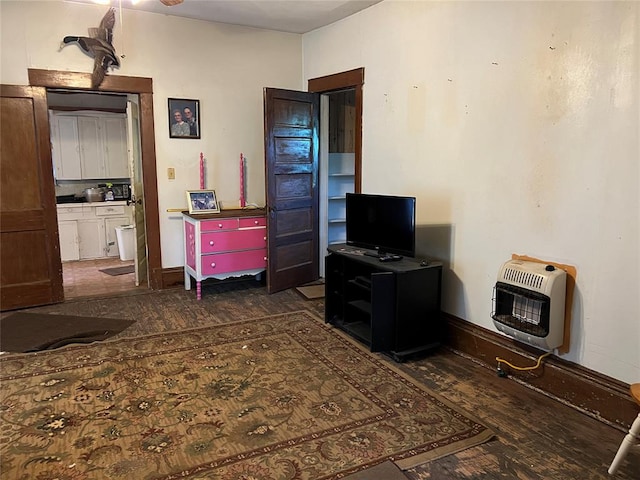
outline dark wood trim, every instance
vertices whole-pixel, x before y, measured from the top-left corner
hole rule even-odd
[[[308,91],[311,92],[322,93],[353,87],[364,85],[364,67],[359,68],[348,71],[311,79],[308,80]]]
[[[536,389],[593,417],[611,424],[623,430],[627,430],[637,415],[637,406],[631,398],[628,384],[598,373],[576,364],[552,355],[544,359],[541,367],[533,371],[517,371],[502,363],[502,367],[510,376],[503,381],[515,380]],[[530,347],[451,315],[443,314],[446,319],[447,328],[446,343],[450,348],[474,359],[497,372],[497,356],[517,366],[534,366],[541,352]]]
[[[104,108],[102,107],[98,108],[94,108],[78,106],[71,107],[59,106],[49,106],[48,109],[53,111],[68,112],[88,111],[92,112],[96,112],[115,113],[122,114],[126,113],[126,109],[112,108]]]
[[[356,127],[356,133],[354,141],[355,145],[355,176],[354,180],[356,193],[361,193],[362,177],[362,125],[363,103],[364,68],[361,67],[353,70],[308,80],[308,92],[325,93],[352,88],[355,90]]]
[[[178,287],[184,288],[184,268],[182,267],[163,268],[161,273],[162,279],[162,284],[161,289],[175,288]]]
[[[151,78],[108,75],[98,90],[101,91],[131,94],[138,94],[140,101],[140,122],[142,165],[143,173],[145,222],[147,241],[147,249],[149,272],[149,286],[153,289],[162,289],[162,273],[158,199],[154,121],[153,110],[153,82]],[[86,73],[33,69],[28,69],[28,75],[31,86],[43,87],[55,89],[91,90],[91,75]],[[51,200],[55,202],[55,193],[52,193]]]
[[[47,97],[45,88],[32,87],[33,91],[35,125],[37,129],[46,129],[46,132],[36,132],[38,143],[37,148],[40,161],[40,182],[41,197],[43,201],[43,208],[45,212],[56,212],[55,190],[52,165],[53,165],[50,140],[49,115],[47,109]],[[49,257],[48,261],[52,278],[57,279],[51,283],[51,299],[56,303],[63,302],[64,294],[57,218],[57,214],[44,214],[45,232],[53,232],[51,239],[53,243],[48,250]]]
[[[140,105],[140,128],[142,159],[144,202],[147,251],[147,260],[149,267],[149,274],[150,286],[153,290],[162,288],[162,276],[152,273],[159,269],[162,269],[160,229],[159,224],[159,199],[158,201],[155,137],[153,103],[153,93],[139,93]]]
[[[51,88],[73,89],[80,90],[93,90],[91,87],[91,74],[86,73],[36,69],[28,69],[28,76],[30,85]],[[152,79],[143,77],[135,77],[112,75],[107,75],[97,91],[104,91],[122,93],[153,93]]]
[[[363,93],[362,84],[355,87],[355,102],[356,116],[355,120],[356,124],[355,147],[355,176],[354,180],[355,184],[355,193],[361,193],[362,177],[362,125],[363,103]],[[364,77],[361,81],[364,82]]]

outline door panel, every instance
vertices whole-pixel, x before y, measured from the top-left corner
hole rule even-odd
[[[267,290],[271,293],[304,284],[316,280],[319,272],[318,255],[318,150],[319,94],[266,88],[264,92],[265,157],[267,201],[268,259]]]
[[[135,267],[135,282],[136,286],[149,284],[147,249],[147,241],[145,225],[145,213],[143,199],[143,171],[140,141],[140,129],[139,122],[140,114],[136,96],[130,94],[127,104],[127,137],[129,169],[129,175],[131,179],[131,192],[134,210],[133,223],[134,227],[135,253],[134,261]]]
[[[1,85],[0,91],[0,307],[2,311],[39,305],[44,305],[63,301],[62,274],[59,246],[46,94],[44,88]]]

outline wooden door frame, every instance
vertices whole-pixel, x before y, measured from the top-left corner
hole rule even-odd
[[[140,133],[143,176],[145,223],[147,239],[147,253],[149,273],[149,286],[153,289],[161,289],[163,285],[157,182],[155,139],[153,108],[153,86],[151,78],[108,75],[97,91],[114,92],[128,94],[138,94],[140,101]],[[34,69],[28,69],[29,85],[39,87],[83,91],[94,91],[91,87],[91,74],[87,73]]]
[[[356,129],[354,141],[355,167],[355,176],[354,180],[355,193],[361,193],[362,173],[362,123],[363,99],[364,68],[360,67],[352,70],[321,77],[314,78],[308,80],[308,91],[321,94],[351,88],[355,89],[355,117]]]

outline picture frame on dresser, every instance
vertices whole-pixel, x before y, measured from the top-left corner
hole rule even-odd
[[[220,213],[220,206],[214,190],[187,190],[186,193],[187,196],[188,210],[190,214],[209,213]]]

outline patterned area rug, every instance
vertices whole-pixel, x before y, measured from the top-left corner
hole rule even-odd
[[[75,480],[113,478],[162,479],[338,479],[391,459],[403,469],[485,442],[493,434],[485,427],[382,359],[304,310],[222,325],[79,346],[68,346],[55,351],[8,355],[0,359],[0,416],[3,424],[0,465],[3,476],[25,480],[64,478]]]

